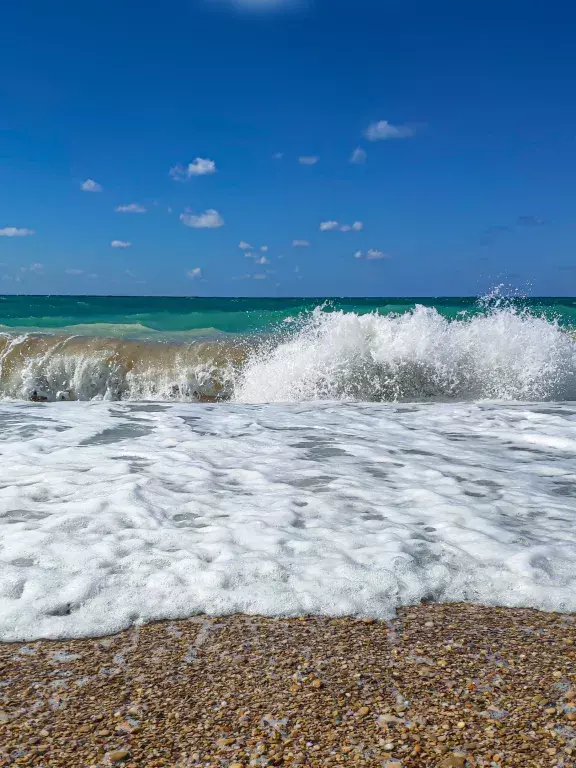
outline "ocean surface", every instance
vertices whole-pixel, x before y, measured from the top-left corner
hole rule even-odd
[[[397,606],[425,601],[466,601],[576,612],[576,299],[445,299],[236,299],[57,297],[0,297],[0,640],[72,637],[106,634],[138,622],[208,613],[309,614],[390,616]]]

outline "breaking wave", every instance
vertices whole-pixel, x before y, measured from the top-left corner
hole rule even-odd
[[[0,397],[5,399],[58,400],[228,400],[250,403],[328,400],[385,401],[439,399],[466,400],[576,400],[576,338],[552,320],[501,304],[481,314],[462,314],[458,319],[446,319],[434,308],[419,306],[405,314],[387,315],[324,310],[320,307],[287,323],[279,333],[257,338],[236,337],[233,341],[198,341],[187,344],[149,343],[106,338],[29,334],[0,336]]]
[[[237,400],[246,402],[345,399],[376,401],[437,398],[465,400],[483,399],[522,400],[566,400],[576,398],[576,340],[554,322],[509,307],[497,308],[485,314],[449,321],[432,308],[420,307],[398,316],[363,315],[315,311],[310,321],[290,340],[255,356],[247,364],[235,392]]]
[[[170,344],[159,342],[143,342],[120,339],[36,334],[11,335],[0,334],[0,399],[23,399],[42,402],[61,400],[142,400],[177,401],[212,399],[228,399],[232,396],[235,378],[249,351],[244,343],[196,342],[185,344]]]

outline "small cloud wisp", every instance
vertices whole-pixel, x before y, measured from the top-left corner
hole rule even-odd
[[[95,181],[91,179],[86,179],[81,185],[81,190],[87,192],[99,192],[103,191],[103,187]]]
[[[178,165],[170,169],[169,174],[175,181],[186,181],[193,177],[198,176],[210,175],[216,172],[216,166],[215,162],[209,159],[197,157],[194,161],[190,163],[186,166]]]
[[[5,237],[25,237],[34,235],[35,231],[28,228],[6,227],[0,230],[0,236]]]
[[[221,215],[214,209],[209,209],[198,215],[187,212],[180,215],[180,219],[185,226],[198,229],[214,229],[222,227],[224,225],[224,221]]]
[[[396,126],[385,120],[375,122],[371,123],[365,131],[366,138],[370,141],[376,141],[406,138],[414,136],[415,132],[413,128],[407,125],[402,125]]]

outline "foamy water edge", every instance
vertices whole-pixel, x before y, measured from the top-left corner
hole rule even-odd
[[[0,559],[0,638],[8,641],[110,634],[135,623],[205,613],[220,615],[238,612],[276,616],[311,614],[389,617],[397,606],[427,601],[460,601],[576,612],[576,407],[572,404],[421,404],[407,405],[324,403],[282,405],[95,403],[0,404]]]

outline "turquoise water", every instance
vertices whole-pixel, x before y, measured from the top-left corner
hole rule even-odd
[[[280,324],[288,319],[311,311],[318,306],[325,306],[326,311],[340,310],[362,314],[377,312],[383,315],[408,312],[417,305],[436,308],[439,313],[448,318],[456,318],[462,313],[475,315],[486,311],[486,304],[473,297],[421,298],[292,298],[288,299],[140,297],[50,296],[1,296],[0,301],[0,325],[7,330],[46,331],[69,330],[89,335],[118,336],[140,338],[162,336],[177,338],[183,334],[248,333],[261,333],[276,330]],[[514,305],[558,321],[563,326],[576,327],[576,298],[548,298],[514,299]]]

